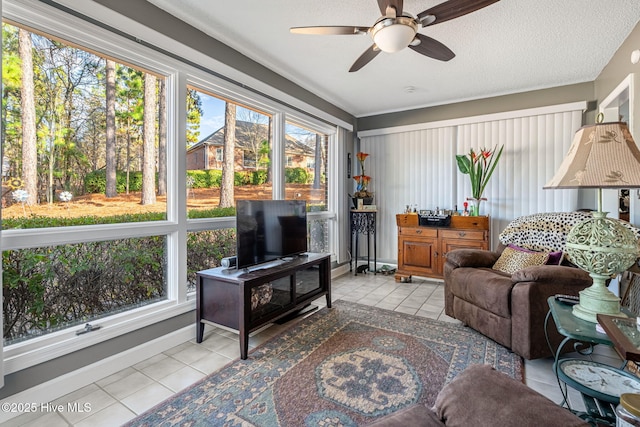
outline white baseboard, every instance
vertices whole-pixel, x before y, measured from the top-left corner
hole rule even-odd
[[[347,264],[343,264],[331,270],[331,277],[334,278],[341,276],[349,272],[349,267],[348,262]]]
[[[107,376],[111,375],[173,347],[195,338],[195,328],[190,325],[148,342],[63,375],[3,399],[1,403],[17,403],[21,404],[32,403],[40,404],[51,402],[71,392],[75,391]],[[0,411],[0,424],[22,414]]]

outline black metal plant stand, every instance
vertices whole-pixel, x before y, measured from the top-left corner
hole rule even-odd
[[[376,221],[377,211],[371,210],[360,210],[352,209],[350,212],[350,271],[352,271],[352,263],[355,262],[355,275],[358,275],[358,255],[359,251],[358,242],[360,233],[365,235],[367,240],[367,268],[370,264],[370,241],[373,236],[373,257],[374,275],[377,270]],[[355,253],[353,245],[355,239]]]

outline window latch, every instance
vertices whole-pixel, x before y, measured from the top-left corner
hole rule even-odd
[[[97,330],[101,328],[101,326],[94,326],[88,323],[87,323],[84,328],[77,331],[76,330],[76,335],[79,335],[94,331],[95,330]]]

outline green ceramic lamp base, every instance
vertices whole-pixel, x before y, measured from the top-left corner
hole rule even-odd
[[[607,289],[605,281],[607,277],[591,273],[590,275],[593,279],[593,285],[579,292],[580,296],[580,304],[573,306],[573,315],[579,318],[593,323],[597,323],[597,319],[596,315],[599,313],[614,316],[626,317],[626,315],[620,311],[620,298]]]
[[[593,218],[585,220],[572,228],[567,237],[566,248],[571,261],[579,267],[589,273],[593,280],[593,285],[580,292],[580,303],[573,308],[573,314],[577,317],[590,322],[597,323],[597,313],[615,316],[625,316],[620,311],[620,300],[617,296],[607,289],[606,281],[617,274],[624,271],[635,262],[638,257],[638,244],[635,234],[618,220],[607,218],[607,213],[601,211],[601,189],[599,195],[598,211],[593,213]]]

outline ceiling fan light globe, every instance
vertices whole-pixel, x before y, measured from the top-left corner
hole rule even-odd
[[[383,51],[389,53],[393,53],[401,50],[407,47],[414,39],[416,32],[416,27],[402,23],[392,23],[394,24],[382,26],[375,31],[373,35],[373,39],[376,45]]]

